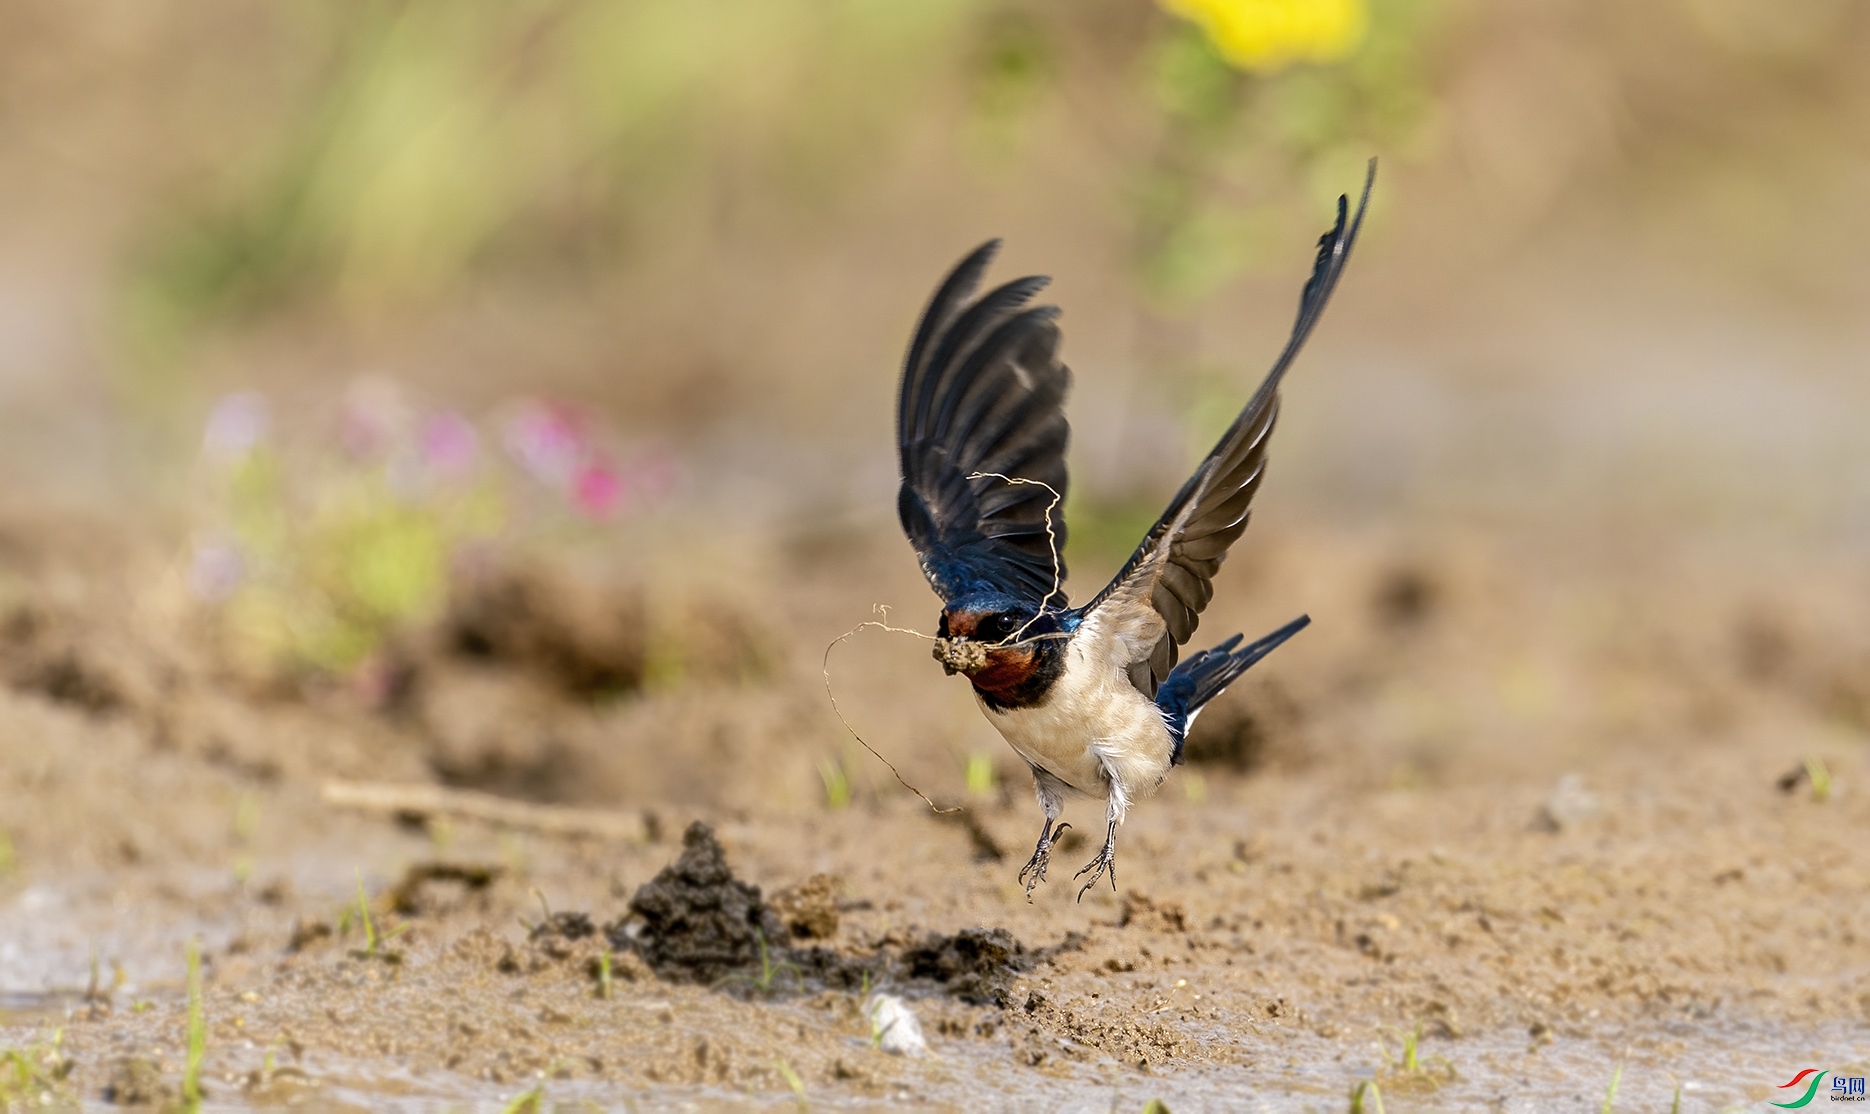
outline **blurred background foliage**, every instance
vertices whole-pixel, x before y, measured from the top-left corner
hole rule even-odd
[[[319,64],[266,137],[206,190],[155,226],[130,275],[124,315],[135,356],[158,363],[182,358],[193,334],[299,302],[370,316],[436,300],[480,269],[610,267],[752,192],[792,220],[830,219],[866,187],[901,118],[943,98],[948,83],[968,89],[958,125],[974,134],[973,157],[989,163],[1019,160],[1028,117],[1040,102],[1097,70],[1134,109],[1120,136],[1138,282],[1157,303],[1169,309],[1202,299],[1261,258],[1288,216],[1295,183],[1329,195],[1373,149],[1409,149],[1430,105],[1423,51],[1438,0],[1390,0],[1367,13],[1363,0],[1174,0],[1161,15],[1141,3],[1097,15],[1135,26],[1135,38],[1080,44],[1082,15],[1069,6],[1002,0],[819,0],[464,3],[425,2],[293,7],[290,31]]]
[[[498,3],[494,2],[298,5],[292,31],[320,61],[318,76],[295,96],[259,152],[169,227],[158,227],[132,278],[128,321],[140,353],[170,359],[192,331],[297,301],[331,303],[350,313],[374,314],[437,299],[478,268],[613,265],[687,204],[710,204],[706,180],[725,169],[755,176],[786,202],[805,208],[832,200],[852,146],[874,141],[964,13],[953,3],[807,3]]]
[[[1080,510],[1089,515],[1159,491],[1213,433],[1284,321],[1309,244],[1372,153],[1386,165],[1358,284],[1373,350],[1359,359],[1417,406],[1461,408],[1476,437],[1367,441],[1368,459],[1291,464],[1317,492],[1349,486],[1388,506],[1402,475],[1507,476],[1491,455],[1538,439],[1489,431],[1589,409],[1534,405],[1470,387],[1549,390],[1605,360],[1562,343],[1479,341],[1510,289],[1525,329],[1542,305],[1597,297],[1661,321],[1668,307],[1610,293],[1586,272],[1658,290],[1643,270],[1730,275],[1750,309],[1847,316],[1860,299],[1861,188],[1870,178],[1870,13],[1847,0],[1575,0],[1519,8],[1451,0],[368,0],[343,4],[6,0],[0,11],[0,455],[26,469],[63,450],[75,472],[168,493],[215,397],[254,385],[276,391],[284,414],[359,374],[398,377],[473,413],[520,393],[573,397],[632,436],[661,439],[689,458],[702,485],[789,472],[827,506],[870,496],[889,468],[882,420],[900,339],[939,269],[987,234],[1009,236],[1009,266],[1057,269],[1082,390],[1075,405]],[[1639,410],[1643,460],[1676,454],[1687,418],[1656,395],[1604,404]],[[1311,412],[1354,432],[1394,399]],[[1755,411],[1740,387],[1702,416]]]
[[[1308,610],[1323,654],[1368,609],[1397,737],[1426,748],[1462,729],[1602,710],[1606,722],[1652,705],[1626,661],[1677,660],[1674,639],[1715,655],[1734,607],[1775,618],[1778,598],[1725,565],[1688,596],[1700,635],[1657,621],[1653,654],[1637,604],[1678,583],[1688,556],[1775,550],[1789,569],[1870,557],[1870,317],[1870,214],[1870,7],[1847,0],[1547,0],[574,0],[0,0],[0,596],[39,550],[53,582],[79,557],[108,563],[162,642],[198,631],[214,664],[274,692],[351,693],[443,740],[432,767],[455,783],[597,800],[602,787],[557,780],[555,700],[649,716],[626,693],[716,704],[701,688],[732,684],[775,704],[735,729],[686,715],[679,752],[732,762],[731,745],[778,722],[818,737],[823,644],[884,602],[901,625],[927,626],[929,598],[895,526],[891,403],[902,345],[941,272],[979,242],[1005,238],[994,278],[1052,273],[1074,379],[1069,563],[1077,599],[1116,568],[1283,342],[1317,236],[1374,154],[1383,164],[1357,260],[1288,387],[1260,521],[1227,568],[1212,629],[1258,629]],[[840,656],[837,691],[864,731],[902,710],[894,665],[927,661],[908,645]],[[1417,635],[1441,605],[1497,621],[1447,687],[1416,680]],[[982,793],[975,709],[950,687],[957,718],[928,717],[929,750]],[[42,526],[88,515],[148,540],[159,576]],[[811,793],[856,802],[875,790],[867,755],[814,752]],[[1750,618],[1738,638],[1768,658],[1797,637]],[[1364,715],[1362,666],[1317,706]],[[1857,675],[1843,667],[1824,701],[1859,711]],[[1611,661],[1599,686],[1565,658]]]

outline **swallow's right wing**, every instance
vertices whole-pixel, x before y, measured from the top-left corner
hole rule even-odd
[[[931,299],[909,348],[901,382],[897,430],[902,478],[898,516],[931,585],[946,602],[983,589],[1058,608],[1065,605],[1063,551],[1066,535],[1062,506],[1068,483],[1065,456],[1070,430],[1061,406],[1071,377],[1056,355],[1060,339],[1055,306],[1025,307],[1048,280],[1036,276],[1015,280],[969,301],[999,244],[990,240],[956,266]]]
[[[1126,645],[1136,636],[1148,640],[1147,652],[1129,663],[1130,677],[1138,689],[1153,697],[1176,663],[1179,646],[1193,636],[1200,613],[1212,596],[1211,582],[1232,543],[1244,532],[1264,469],[1268,441],[1278,413],[1280,381],[1321,316],[1347,262],[1365,214],[1377,165],[1373,158],[1354,219],[1347,220],[1347,198],[1339,196],[1335,226],[1320,239],[1314,268],[1303,290],[1297,319],[1288,341],[1268,375],[1204,461],[1176,495],[1118,575],[1084,609],[1086,626],[1124,630]],[[1099,617],[1100,609],[1113,608],[1111,617]]]

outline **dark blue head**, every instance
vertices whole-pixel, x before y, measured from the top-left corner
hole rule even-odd
[[[1064,613],[1044,610],[1036,604],[995,593],[974,593],[949,603],[940,616],[939,637],[956,644],[979,644],[983,652],[971,660],[976,663],[961,667],[984,700],[994,707],[1017,707],[1037,703],[1063,669],[1065,640],[1056,636],[1067,631]]]

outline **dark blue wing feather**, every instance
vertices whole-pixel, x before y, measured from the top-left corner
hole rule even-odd
[[[1142,574],[1145,560],[1169,534],[1192,499],[1195,503],[1179,533],[1170,540],[1170,554],[1149,601],[1165,622],[1166,630],[1147,660],[1131,667],[1131,679],[1144,694],[1154,695],[1175,666],[1179,647],[1193,635],[1201,612],[1212,597],[1212,582],[1230,546],[1246,529],[1252,502],[1264,473],[1267,445],[1279,408],[1279,383],[1321,316],[1346,264],[1364,218],[1376,170],[1373,158],[1354,219],[1349,219],[1347,198],[1339,197],[1335,226],[1320,239],[1314,268],[1303,290],[1298,315],[1288,341],[1269,373],[1239,415],[1152,527],[1122,571],[1083,609],[1088,614],[1133,576]]]
[[[955,268],[935,293],[912,340],[901,380],[897,426],[902,482],[898,503],[901,523],[933,588],[947,602],[982,590],[1056,607],[1064,607],[1062,550],[1066,536],[1062,506],[1068,483],[1065,456],[1070,431],[1061,406],[1071,377],[1056,355],[1060,338],[1054,306],[1025,307],[1047,280],[1035,277],[1015,280],[969,302],[999,243],[994,240],[978,248]]]

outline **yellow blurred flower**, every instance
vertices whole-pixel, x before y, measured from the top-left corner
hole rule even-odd
[[[1294,62],[1326,62],[1344,58],[1360,43],[1368,23],[1364,0],[1157,0],[1164,9],[1198,24],[1228,63],[1245,70],[1261,72],[1274,71]]]

